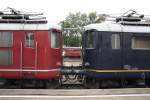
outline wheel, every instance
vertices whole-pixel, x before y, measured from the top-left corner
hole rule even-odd
[[[44,83],[44,87],[47,89],[55,89],[59,87],[60,85],[59,79],[55,79],[57,80],[45,80]]]
[[[99,80],[98,80],[91,78],[87,77],[84,79],[84,83],[85,87],[89,88],[90,89],[99,89],[100,85],[100,84]]]
[[[0,89],[2,89],[6,88],[6,87],[8,83],[9,82],[5,79],[0,79]]]

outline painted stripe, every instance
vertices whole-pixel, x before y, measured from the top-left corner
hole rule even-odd
[[[41,95],[43,96],[35,95],[1,95],[0,98],[102,98],[117,97],[150,97],[150,94],[124,94],[122,95],[86,95],[82,96],[84,95],[80,96],[51,96],[45,95],[47,96]]]
[[[132,72],[150,72],[150,70],[96,70],[90,69],[86,71],[96,72],[100,72],[102,73],[109,72],[125,72],[123,73]]]
[[[44,70],[36,70],[24,69],[0,69],[0,72],[5,72],[5,71],[9,72],[7,71],[12,72],[49,72],[56,71],[60,71],[60,69],[56,69]]]
[[[25,69],[0,69],[0,72],[6,72],[4,71],[14,72],[18,72],[16,71],[21,72],[49,72],[56,71],[60,71],[60,69],[56,69],[44,70],[39,70]],[[103,73],[108,72],[150,72],[150,70],[96,70],[90,69],[86,71],[89,72],[99,72]]]

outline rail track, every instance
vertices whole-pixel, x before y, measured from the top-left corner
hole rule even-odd
[[[30,81],[32,80],[24,81],[15,81],[10,80],[5,83],[7,84],[0,84],[0,89],[110,89],[127,88],[149,88],[150,86],[150,82],[144,81],[138,82],[131,80],[133,81],[113,81],[115,80],[111,81],[110,80],[106,81],[107,80],[102,81],[99,83],[99,87],[88,87],[86,83],[85,85],[84,79],[83,77],[72,75],[66,75],[68,76],[63,76],[59,81],[60,84],[56,85],[58,86],[52,87],[46,87],[44,83],[44,81],[38,80]],[[136,84],[136,83],[140,83],[141,84]],[[92,84],[89,85],[92,86]]]
[[[42,84],[40,85],[28,85],[24,86],[17,83],[13,84],[15,83],[10,83],[2,86],[0,86],[0,89],[84,89],[82,90],[87,89],[93,89],[95,88],[90,88],[85,85],[81,83],[75,83],[77,84],[69,83],[61,84],[58,86],[54,88],[45,88]],[[123,88],[121,89],[128,88],[150,88],[150,85],[148,84],[149,85],[145,84],[147,85],[142,85],[138,86],[134,84],[126,84],[128,85],[120,86],[111,86],[107,87],[103,86],[105,87],[101,87],[98,89],[120,89]]]

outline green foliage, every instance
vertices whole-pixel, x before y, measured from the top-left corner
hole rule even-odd
[[[81,41],[81,37],[77,36],[69,35],[71,36],[65,36],[64,34],[64,39],[65,37],[64,42],[65,44],[69,44],[67,45],[71,47],[76,47],[81,46],[81,42],[78,41]]]
[[[64,45],[73,47],[80,46],[81,46],[81,38],[82,30],[81,30],[83,26],[93,23],[100,23],[100,22],[105,20],[105,16],[101,15],[97,15],[97,13],[96,12],[92,12],[88,14],[78,12],[74,14],[73,13],[69,13],[69,14],[65,19],[65,20],[61,22],[62,27],[64,30],[63,35],[64,41]]]

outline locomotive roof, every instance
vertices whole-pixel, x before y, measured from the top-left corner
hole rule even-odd
[[[47,30],[54,29],[61,30],[61,27],[57,25],[52,25],[48,23],[42,24],[32,24],[18,23],[0,23],[0,30]]]
[[[122,25],[122,24],[110,21],[105,21],[101,23],[91,24],[90,24],[84,27],[85,29],[85,31],[90,30],[104,31],[117,32],[136,32],[139,33],[137,32],[142,33],[140,32],[145,33],[150,33],[150,26],[140,26],[126,25]]]

